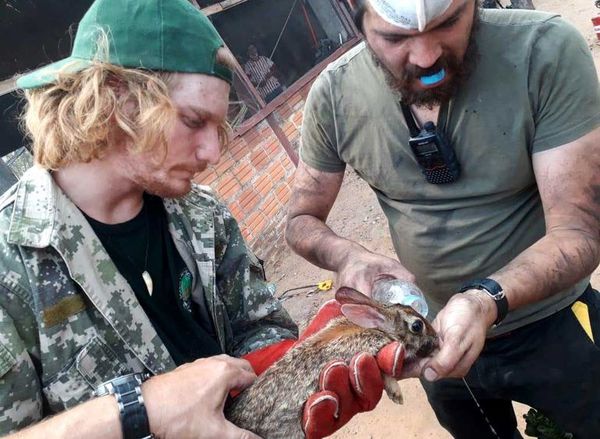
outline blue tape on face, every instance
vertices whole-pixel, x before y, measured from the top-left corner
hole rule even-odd
[[[429,76],[423,76],[419,78],[422,83],[427,86],[436,84],[436,83],[440,82],[445,78],[446,74],[445,70],[441,69],[439,72]]]

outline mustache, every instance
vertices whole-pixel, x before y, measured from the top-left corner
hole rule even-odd
[[[457,69],[457,65],[458,63],[454,57],[450,55],[446,55],[439,58],[434,65],[427,68],[423,68],[409,63],[404,69],[401,81],[411,81],[426,76],[431,76],[438,73],[443,69],[451,72]]]
[[[408,105],[423,106],[429,108],[447,101],[455,94],[459,87],[463,85],[474,70],[478,56],[477,45],[471,35],[465,54],[461,57],[449,51],[444,51],[440,57],[432,66],[425,68],[412,64],[403,65],[402,71],[395,74],[379,59],[371,47],[367,45],[370,54],[375,63],[381,70],[389,87],[402,96],[402,100]],[[443,68],[450,77],[446,83],[432,89],[415,91],[413,84],[423,76],[430,76],[438,73]]]

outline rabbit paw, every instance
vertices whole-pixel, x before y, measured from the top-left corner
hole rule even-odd
[[[403,404],[403,396],[399,385],[397,381],[392,377],[388,375],[383,375],[384,381],[384,387],[389,398],[394,402],[398,404]]]

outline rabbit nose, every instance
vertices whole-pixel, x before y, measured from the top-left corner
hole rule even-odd
[[[417,356],[421,357],[425,357],[432,353],[438,346],[438,342],[436,337],[435,339],[429,339],[420,347],[416,353]]]

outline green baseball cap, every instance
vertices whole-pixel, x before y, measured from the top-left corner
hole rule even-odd
[[[225,44],[207,17],[187,0],[96,0],[80,21],[70,57],[48,65],[20,77],[16,82],[19,87],[25,89],[38,88],[55,82],[60,71],[64,71],[73,73],[84,69],[99,57],[97,44],[103,30],[109,38],[108,59],[100,59],[100,61],[128,68],[135,68],[160,71],[191,73],[201,73],[218,77],[230,83],[234,75],[230,69],[216,62],[217,50]]]

